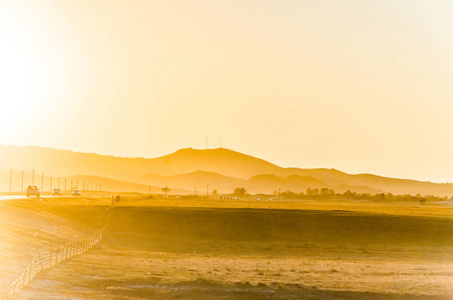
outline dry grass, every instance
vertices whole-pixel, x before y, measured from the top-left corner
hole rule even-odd
[[[84,255],[74,258],[38,275],[31,285],[18,294],[18,299],[147,299],[151,298],[164,299],[174,298],[191,299],[205,298],[256,299],[334,299],[343,298],[368,299],[417,298],[450,299],[453,292],[453,264],[450,259],[453,248],[453,221],[450,208],[433,205],[421,206],[406,203],[390,204],[339,202],[274,202],[178,199],[155,200],[124,197],[113,211],[110,226],[99,246]],[[15,266],[22,266],[38,251],[90,232],[105,225],[110,198],[67,198],[47,199],[40,201],[34,199],[0,203],[0,235],[3,247],[0,257],[7,269],[2,270],[2,286],[14,274]]]

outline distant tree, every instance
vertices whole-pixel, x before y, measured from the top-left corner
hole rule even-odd
[[[375,197],[377,200],[385,200],[386,198],[386,197],[385,193],[379,193],[381,194],[376,194]]]
[[[314,195],[318,195],[319,193],[319,189],[314,189],[312,190],[313,194]]]
[[[212,194],[215,196],[219,195],[218,194],[217,190],[213,190]]]
[[[320,192],[323,196],[324,195],[330,194],[330,190],[327,188],[321,188]]]
[[[162,189],[162,190],[165,194],[166,196],[167,194],[170,190],[167,186],[163,188]]]
[[[244,188],[236,188],[233,193],[234,195],[239,196],[244,196],[247,192],[248,191]]]
[[[294,197],[295,195],[295,193],[291,191],[285,191],[281,193],[282,196],[289,197]]]
[[[344,192],[343,196],[350,198],[352,198],[355,194],[356,193],[352,193],[350,190],[346,190],[348,191]]]

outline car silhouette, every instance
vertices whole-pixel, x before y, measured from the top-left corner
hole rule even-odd
[[[53,189],[52,194],[52,196],[60,196],[62,195],[62,191],[58,188],[54,188],[56,189]]]
[[[79,189],[74,189],[72,192],[72,196],[81,196],[81,193]]]
[[[26,194],[27,197],[36,196],[38,199],[40,196],[40,192],[38,188],[36,187],[38,186],[31,185],[27,187]]]

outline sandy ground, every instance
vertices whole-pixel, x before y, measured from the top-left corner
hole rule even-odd
[[[198,299],[202,298],[259,299],[453,299],[453,221],[450,208],[438,205],[420,206],[413,204],[377,204],[342,202],[338,203],[257,202],[247,201],[223,202],[216,200],[191,201],[123,199],[113,210],[111,222],[101,243],[85,254],[71,259],[39,274],[29,286],[16,295],[14,299]],[[108,215],[107,200],[84,198],[59,198],[57,199],[6,201],[0,204],[0,261],[3,267],[0,274],[0,288],[5,287],[28,263],[36,253],[92,232],[104,225]]]

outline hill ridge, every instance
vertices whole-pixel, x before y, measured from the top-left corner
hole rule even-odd
[[[293,175],[308,176],[318,181],[317,185],[325,184],[330,187],[340,186],[361,187],[367,187],[373,190],[398,194],[414,194],[448,196],[453,196],[453,184],[443,184],[407,179],[393,178],[366,173],[360,174],[350,174],[334,169],[321,168],[311,169],[298,168],[294,167],[284,168],[262,159],[236,151],[225,148],[203,149],[184,148],[167,155],[154,158],[132,157],[122,157],[55,149],[36,146],[22,146],[0,145],[0,169],[7,169],[11,168],[30,171],[34,168],[37,172],[55,176],[67,176],[75,174],[84,174],[110,178],[123,181],[142,183],[143,176],[153,174],[166,177],[173,176],[201,171],[218,173],[219,175],[211,174],[211,176],[226,176],[230,185],[248,180],[255,175],[266,174],[287,177]],[[309,180],[311,178],[305,178],[305,183]]]

